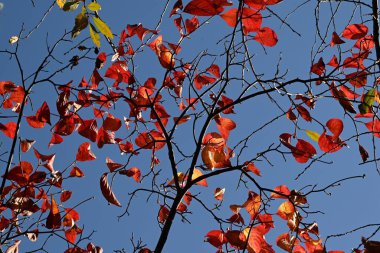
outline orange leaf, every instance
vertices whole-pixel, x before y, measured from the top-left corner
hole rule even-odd
[[[214,118],[217,125],[217,127],[223,138],[227,141],[230,131],[231,131],[236,128],[236,123],[232,120],[227,118],[223,118],[219,116]]]
[[[245,207],[247,212],[253,217],[257,214],[261,205],[261,196],[256,193],[252,191],[249,191],[248,199],[247,200],[242,206]]]
[[[281,185],[276,187],[275,186],[274,191],[276,191],[283,194],[288,196],[290,195],[290,191],[288,187],[285,185]],[[272,192],[270,197],[277,198],[287,199],[287,197],[276,193],[274,192]]]
[[[143,132],[136,137],[135,142],[138,147],[145,149],[153,149],[158,150],[164,147],[166,143],[165,140],[165,138],[162,133],[161,133],[157,131],[153,130],[148,133],[149,132]]]
[[[121,205],[119,201],[118,201],[109,184],[107,178],[107,173],[105,173],[101,176],[100,181],[100,185],[101,191],[106,200],[110,203],[117,206],[121,207]]]
[[[194,180],[203,175],[203,174],[199,169],[195,168],[193,171],[192,180]],[[202,179],[202,180],[196,183],[198,185],[207,187],[208,185],[207,181],[205,180],[207,179]]]
[[[376,119],[373,121],[371,121],[365,124],[367,128],[370,132],[372,132],[375,137],[380,138],[380,120]]]
[[[281,218],[285,220],[289,220],[293,215],[295,213],[295,209],[293,204],[291,202],[287,201],[285,202],[283,202],[279,207],[277,211],[277,215]]]
[[[84,175],[84,173],[77,167],[73,167],[73,168],[70,172],[70,177],[83,177]]]

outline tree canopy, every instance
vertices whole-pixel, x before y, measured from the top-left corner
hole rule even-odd
[[[61,252],[68,253],[133,252],[233,252],[266,253],[276,252],[305,253],[380,252],[378,185],[380,172],[377,146],[380,130],[378,85],[380,78],[379,10],[377,0],[310,1],[306,0],[234,0],[118,1],[60,0],[42,1],[31,0],[20,3],[0,3],[1,62],[0,91],[1,180],[0,193],[0,252]]]

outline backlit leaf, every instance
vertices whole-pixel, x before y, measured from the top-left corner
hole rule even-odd
[[[342,35],[344,38],[355,40],[359,39],[363,37],[367,34],[368,30],[367,26],[366,26],[362,24],[351,24],[346,27],[343,32]]]
[[[93,17],[93,21],[97,29],[104,35],[110,39],[113,39],[113,35],[111,30],[106,23],[99,18],[97,17]]]
[[[100,181],[100,188],[103,195],[107,201],[111,204],[121,207],[121,205],[119,201],[117,199],[110,186],[108,182],[107,175],[107,173],[105,173],[101,176]]]

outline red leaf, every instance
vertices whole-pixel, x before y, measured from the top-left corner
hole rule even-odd
[[[34,152],[37,159],[43,161],[41,162],[46,162],[43,164],[42,165],[46,168],[51,172],[54,172],[53,164],[55,159],[55,154],[47,155],[42,155],[42,154],[38,152],[38,150],[34,148]],[[40,162],[39,164],[41,164]]]
[[[111,172],[112,172],[119,168],[123,166],[123,165],[118,163],[114,163],[111,158],[107,157],[106,160],[106,164],[110,171]]]
[[[376,119],[373,121],[371,121],[365,124],[367,128],[370,132],[372,132],[375,137],[380,138],[380,120]]]
[[[328,120],[326,124],[327,128],[333,133],[333,138],[335,139],[339,138],[339,137],[343,130],[343,121],[338,118],[333,118],[329,120]]]
[[[230,131],[231,131],[236,128],[236,123],[232,120],[227,118],[223,118],[219,116],[214,118],[218,129],[224,139],[227,141]]]
[[[346,42],[342,40],[336,32],[333,32],[332,35],[332,39],[330,43],[330,47],[332,47],[337,44],[342,44]]]
[[[187,34],[189,34],[195,31],[199,26],[199,21],[197,17],[195,16],[191,19],[186,19],[185,23],[185,27],[187,32]]]
[[[169,215],[169,210],[166,206],[162,205],[161,205],[158,216],[158,219],[159,223],[164,224],[167,219]]]
[[[4,125],[1,122],[0,125],[0,130],[8,137],[12,139],[15,137],[16,132],[16,128],[17,124],[14,122],[8,122],[8,123]]]
[[[93,142],[95,142],[97,137],[98,131],[97,127],[97,123],[95,119],[91,119],[87,120],[81,120],[81,124],[79,128],[78,127],[78,132],[79,134]]]
[[[206,85],[214,83],[217,79],[212,77],[209,77],[205,75],[199,75],[199,74],[195,76],[194,81],[194,82],[196,89],[200,90],[204,85]]]
[[[101,127],[98,132],[97,139],[97,144],[98,148],[102,148],[104,145],[105,144],[112,144],[116,143],[115,138],[115,133],[113,132],[107,131],[102,128],[104,127]]]
[[[72,194],[72,192],[70,191],[63,191],[60,196],[60,200],[61,202],[65,202],[71,198]]]
[[[49,149],[52,145],[56,144],[59,144],[63,142],[63,138],[59,135],[54,133],[53,134],[50,141],[48,145]]]
[[[104,120],[103,125],[104,130],[114,131],[114,132],[118,130],[121,126],[121,120],[120,120],[117,118],[113,117],[113,115],[109,114],[108,114],[107,118]]]
[[[95,66],[95,68],[99,69],[103,67],[106,61],[106,58],[107,56],[105,52],[100,52],[102,53],[99,53],[96,59]]]
[[[191,0],[186,6],[183,11],[184,12],[198,16],[213,16],[223,12],[224,8],[224,6],[229,6],[233,5],[230,3],[225,0],[195,0]]]
[[[209,231],[206,235],[205,241],[208,242],[215,247],[220,248],[222,247],[222,245],[228,242],[227,238],[224,232],[220,230],[211,230],[213,231]]]
[[[109,184],[107,178],[107,173],[105,173],[101,176],[100,181],[100,185],[101,191],[106,200],[111,204],[121,207],[121,205],[119,201],[118,201]]]
[[[313,121],[312,120],[312,119],[308,110],[301,105],[297,105],[296,108],[297,110],[300,114],[303,119],[309,122]]]
[[[361,145],[359,145],[359,151],[363,162],[366,162],[369,157],[368,153],[365,148]]]
[[[336,139],[329,135],[326,135],[326,131],[325,130],[319,138],[318,143],[321,150],[328,153],[332,153],[337,151],[341,149],[344,144],[340,139]]]
[[[166,143],[165,140],[165,138],[162,133],[161,133],[157,131],[153,130],[148,133],[147,132],[143,132],[140,134],[139,134],[135,140],[136,145],[144,149],[151,149],[158,150],[164,147]]]
[[[245,249],[246,245],[246,235],[242,232],[238,230],[228,230],[225,234],[226,237],[231,246],[237,249]]]
[[[183,8],[182,0],[177,0],[172,9],[169,16],[170,17],[175,14],[176,14],[178,10],[182,10]]]
[[[210,73],[216,77],[216,78],[220,78],[221,74],[220,76],[220,69],[218,65],[214,64],[212,64],[206,71]],[[222,97],[226,97],[224,96],[222,95]]]
[[[36,116],[37,120],[41,122],[48,123],[50,125],[51,125],[50,118],[50,110],[46,102],[44,102],[38,110],[37,109]]]
[[[113,79],[118,83],[119,83],[123,82],[127,84],[131,84],[135,82],[135,80],[132,74],[128,69],[127,64],[125,61],[116,61],[108,68],[105,74],[105,78],[106,77]]]
[[[90,143],[86,142],[84,142],[79,146],[78,151],[76,156],[76,160],[79,161],[86,161],[95,160],[96,158],[95,154],[91,151]]]
[[[291,192],[290,192],[289,188],[285,185],[282,185],[275,187],[274,190],[275,191],[283,194],[286,195],[286,196],[281,195],[277,193],[273,192],[271,193],[271,197],[276,198],[288,199],[288,197],[285,197],[288,196],[289,196]]]
[[[351,24],[353,25],[348,25],[344,30],[342,34],[343,37],[349,39],[355,40],[359,39],[363,37],[367,34],[368,30],[367,26],[366,26],[362,24]]]
[[[21,149],[22,152],[26,152],[29,151],[29,150],[36,141],[35,140],[31,140],[25,139],[20,141]]]
[[[333,67],[338,67],[339,65],[338,60],[336,56],[337,55],[334,55],[331,60],[326,64]]]
[[[271,28],[267,27],[264,27],[260,29],[255,36],[254,39],[255,40],[265,46],[267,46],[272,47],[276,45],[278,41],[277,35]]]
[[[368,35],[358,40],[357,41],[354,46],[354,47],[359,49],[361,51],[368,51],[372,49],[375,45],[374,40],[372,35]]]
[[[322,57],[321,57],[318,62],[312,65],[310,72],[311,72],[317,75],[322,76],[325,70],[325,65],[323,61]]]
[[[127,170],[121,170],[119,173],[123,175],[125,175],[129,177],[133,177],[134,180],[138,183],[142,182],[141,181],[141,172],[139,168],[135,167],[131,168]]]

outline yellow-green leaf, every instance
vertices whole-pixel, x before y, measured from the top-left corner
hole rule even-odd
[[[99,11],[101,8],[100,4],[95,2],[93,2],[89,4],[88,3],[87,7],[89,10],[94,11]]]
[[[72,38],[74,38],[79,35],[80,32],[88,26],[88,19],[87,15],[83,13],[80,13],[76,16],[75,21],[75,25],[72,31]]]
[[[111,30],[106,23],[99,18],[95,17],[93,17],[93,20],[95,25],[100,32],[107,37],[111,39],[113,39],[113,35]]]
[[[62,9],[66,1],[67,0],[56,0],[56,2],[60,9],[61,8]]]
[[[317,142],[318,142],[320,136],[321,135],[316,132],[309,130],[305,130],[306,134],[313,140]]]
[[[94,29],[92,24],[91,23],[89,27],[90,35],[90,36],[93,42],[96,46],[96,47],[100,48],[100,37],[99,33],[94,30],[96,29]]]

